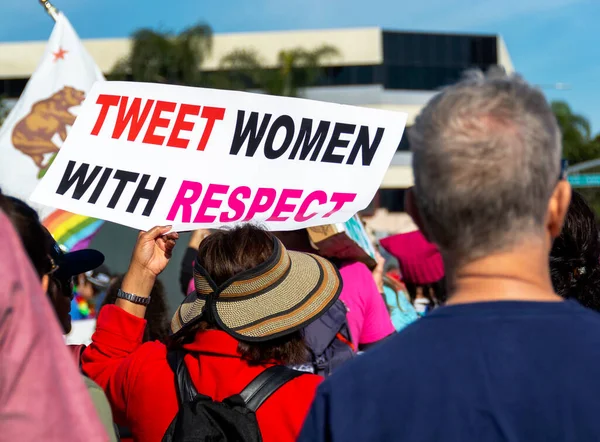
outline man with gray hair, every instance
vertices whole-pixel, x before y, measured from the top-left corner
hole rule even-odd
[[[448,303],[408,327],[380,347],[348,364],[321,385],[299,441],[303,442],[374,441],[522,441],[531,442],[600,440],[600,377],[595,373],[600,364],[600,316],[572,301],[564,301],[553,292],[549,271],[549,254],[553,240],[559,235],[572,192],[561,172],[561,136],[553,114],[542,93],[515,76],[475,72],[435,96],[423,110],[409,134],[416,186],[407,194],[407,209],[428,238],[438,245],[444,259],[449,295]]]

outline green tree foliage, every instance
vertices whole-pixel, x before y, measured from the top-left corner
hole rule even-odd
[[[272,95],[289,96],[297,96],[300,89],[315,84],[321,72],[324,61],[339,55],[339,51],[335,47],[328,45],[324,45],[312,50],[307,50],[300,48],[279,51],[276,67],[268,67],[255,50],[243,49],[234,50],[221,59],[221,68],[231,73],[227,77],[222,79],[224,86],[234,89],[245,89],[254,87]]]
[[[199,24],[188,28],[177,34],[157,31],[150,29],[140,29],[133,34],[130,54],[121,60],[114,66],[109,78],[113,80],[127,80],[197,86],[205,85],[205,77],[200,69],[207,56],[212,52],[212,30],[209,25]]]
[[[574,113],[566,102],[559,101],[552,102],[552,109],[555,114],[563,136],[563,156],[568,160],[571,165],[590,160],[600,158],[600,136],[592,137],[591,126],[588,120],[581,115]]]
[[[588,161],[600,158],[600,135],[592,136],[591,126],[588,120],[581,115],[574,113],[567,103],[560,101],[552,102],[552,108],[555,114],[563,136],[563,157],[568,160],[570,165]],[[593,208],[597,215],[600,215],[600,189],[596,188],[582,188],[577,189]],[[595,173],[600,173],[600,167],[594,167],[581,172],[586,174]]]

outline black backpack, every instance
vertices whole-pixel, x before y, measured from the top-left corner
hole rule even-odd
[[[180,407],[178,412],[168,428],[162,440],[164,442],[262,442],[262,438],[255,413],[267,398],[287,382],[303,374],[303,373],[284,366],[274,366],[264,371],[253,380],[241,393],[227,398],[221,402],[215,402],[209,397],[198,393],[193,384],[184,361],[185,352],[181,350],[167,352],[167,358],[170,366],[174,372]]]

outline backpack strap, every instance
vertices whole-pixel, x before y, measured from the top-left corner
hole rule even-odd
[[[186,352],[180,348],[175,350],[168,350],[167,355],[167,360],[171,369],[175,374],[175,381],[179,399],[182,404],[193,401],[198,395],[198,393],[192,381],[184,359]]]
[[[249,384],[245,388],[240,394],[247,408],[253,412],[256,412],[263,402],[282,386],[293,379],[305,373],[280,365],[276,365],[265,370],[260,374]]]

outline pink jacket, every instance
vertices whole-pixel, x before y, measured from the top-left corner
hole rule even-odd
[[[38,277],[31,265],[11,224],[0,210],[0,312],[0,434],[2,440],[61,442],[81,441],[102,442],[109,440],[95,410],[78,369],[64,343],[61,330],[47,296],[42,292]]]

